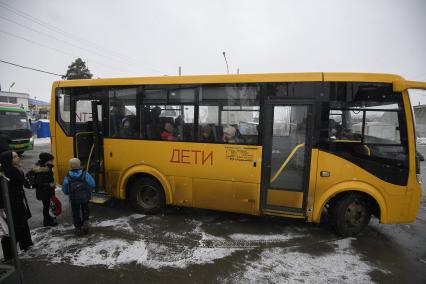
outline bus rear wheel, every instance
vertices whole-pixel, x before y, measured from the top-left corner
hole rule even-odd
[[[156,214],[162,211],[165,207],[165,197],[163,189],[161,185],[156,181],[150,178],[140,178],[133,183],[130,188],[130,192],[129,196],[131,205],[135,211],[144,214]]]
[[[354,236],[361,232],[368,224],[371,218],[371,210],[370,205],[367,199],[362,194],[354,193],[349,193],[335,199],[331,205],[330,211],[331,211],[330,221],[332,226],[334,230],[337,234],[345,237]]]

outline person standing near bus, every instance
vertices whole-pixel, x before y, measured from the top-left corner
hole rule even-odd
[[[5,135],[0,133],[0,154],[4,152],[9,150],[9,142],[8,144],[9,138]]]
[[[28,250],[33,244],[28,223],[28,219],[32,217],[25,194],[24,185],[29,188],[29,185],[20,166],[20,160],[19,156],[16,152],[8,151],[4,151],[0,156],[1,169],[9,180],[8,183],[8,190],[9,194],[16,240],[21,250]],[[12,259],[13,255],[11,249],[9,236],[4,236],[1,241],[5,261]],[[3,214],[5,205],[3,198],[3,192],[0,195],[0,214]]]
[[[49,212],[51,199],[55,192],[55,187],[53,171],[52,170],[54,165],[53,164],[54,156],[46,152],[42,152],[39,156],[39,160],[36,164],[27,175],[32,182],[36,190],[36,198],[42,202],[43,206],[43,226],[56,226],[57,224],[56,218],[50,216]]]
[[[91,194],[96,185],[92,176],[81,168],[81,161],[77,158],[73,158],[69,160],[70,170],[64,180],[62,187],[64,194],[68,195],[70,200],[76,236],[88,233],[89,227],[89,201],[91,197]]]

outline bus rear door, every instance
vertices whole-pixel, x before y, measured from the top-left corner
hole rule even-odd
[[[309,184],[309,176],[312,142],[313,104],[304,102],[265,102],[263,137],[263,159],[262,168],[261,201],[262,210],[263,214],[282,215],[297,217],[305,217],[306,202]]]
[[[103,137],[105,120],[103,116],[105,106],[102,99],[85,98],[84,96],[80,96],[72,99],[71,106],[71,112],[75,114],[71,116],[71,132],[73,136],[74,143],[74,156],[80,159],[83,167],[89,171],[94,177],[96,182],[96,192],[104,193],[106,186],[104,171]]]

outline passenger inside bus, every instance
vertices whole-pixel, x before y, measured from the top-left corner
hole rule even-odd
[[[210,125],[206,124],[201,126],[200,137],[200,141],[207,142],[215,142],[215,140],[212,128]]]
[[[136,118],[134,117],[127,117],[122,119],[122,126],[120,130],[120,137],[129,138],[133,137],[137,137],[136,124]]]
[[[174,130],[172,123],[168,121],[167,120],[164,124],[164,128],[162,132],[161,133],[161,139],[166,140],[176,140],[176,138],[173,134],[173,130]]]
[[[223,129],[223,136],[222,141],[226,143],[237,143],[236,134],[236,128],[232,126],[228,126]]]

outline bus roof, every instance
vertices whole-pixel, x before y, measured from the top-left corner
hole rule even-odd
[[[146,77],[113,78],[103,79],[95,79],[73,80],[55,81],[53,84],[54,87],[91,86],[124,85],[136,85],[177,84],[191,84],[236,83],[280,82],[337,82],[341,81],[354,82],[376,82],[391,83],[397,80],[404,80],[401,76],[390,74],[368,73],[326,73],[319,72],[315,73],[280,73],[258,74],[212,75],[182,76],[168,76]]]
[[[0,105],[0,111],[17,112],[21,112],[25,113],[26,111],[23,109],[18,107],[8,106],[4,106]]]

